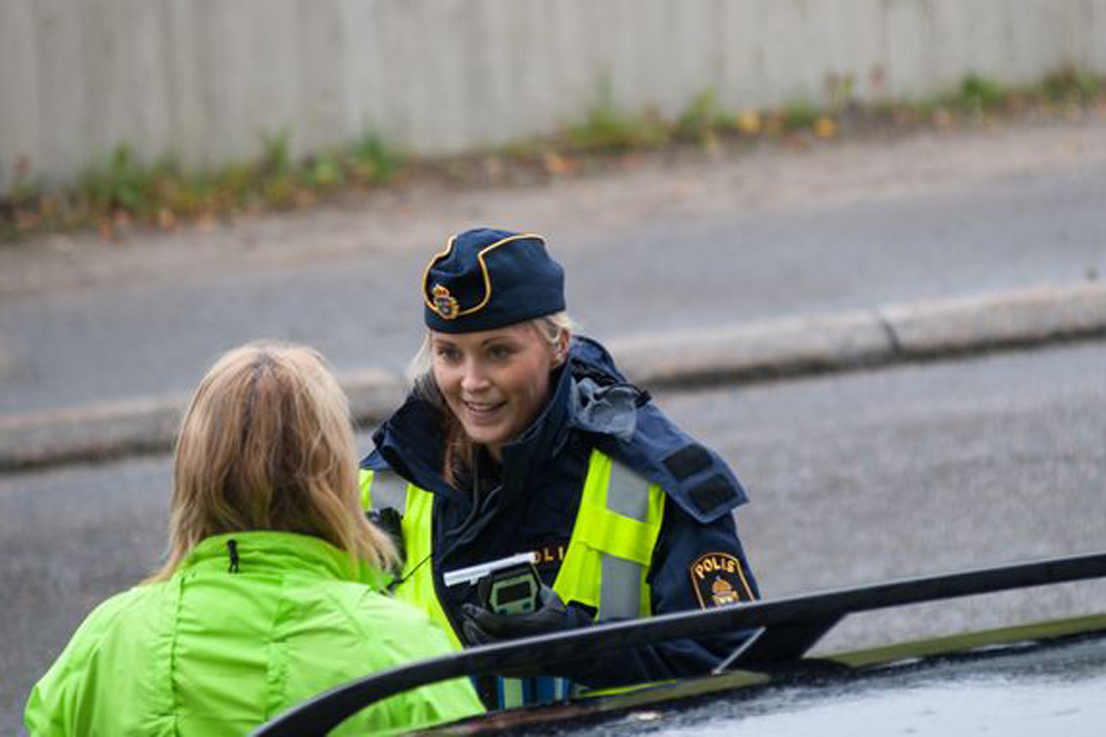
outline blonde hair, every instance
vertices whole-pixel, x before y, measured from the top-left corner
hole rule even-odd
[[[416,396],[431,403],[441,412],[444,425],[444,435],[443,462],[440,471],[444,479],[451,485],[455,484],[459,470],[471,469],[475,445],[467,435],[444,401],[433,377],[433,354],[429,334],[426,334],[415,355],[408,364],[406,375]],[[546,340],[552,348],[558,349],[563,336],[571,337],[578,324],[564,311],[538,317],[528,321],[542,338]]]
[[[151,580],[168,579],[195,545],[207,537],[223,533],[256,530],[277,530],[316,536],[349,553],[353,564],[360,560],[382,569],[392,566],[398,557],[388,536],[370,524],[360,508],[355,447],[347,399],[319,353],[307,347],[271,342],[257,342],[234,349],[222,355],[197,387],[183,418],[175,449],[174,489],[171,504],[168,559]]]

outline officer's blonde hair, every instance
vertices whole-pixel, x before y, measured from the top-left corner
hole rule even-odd
[[[386,535],[371,525],[360,509],[355,447],[347,399],[320,355],[309,347],[260,341],[228,351],[215,364],[197,387],[183,418],[176,445],[168,560],[153,580],[168,579],[195,544],[212,535],[251,530],[277,530],[316,536],[350,553],[351,557],[381,568],[390,567],[396,560],[396,551]]]
[[[445,403],[433,377],[433,355],[429,333],[423,339],[419,349],[408,365],[406,375],[413,388],[415,395],[430,402],[440,410],[445,424],[444,430],[443,467],[439,470],[448,483],[454,484],[460,470],[471,468],[475,447]],[[554,350],[558,350],[564,337],[570,338],[578,325],[565,311],[538,317],[528,321]]]

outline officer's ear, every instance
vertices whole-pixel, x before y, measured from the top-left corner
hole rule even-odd
[[[558,335],[554,349],[553,364],[553,368],[557,368],[564,364],[567,358],[571,338],[569,329],[562,329]]]

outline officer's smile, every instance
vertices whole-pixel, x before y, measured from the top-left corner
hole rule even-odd
[[[506,402],[488,403],[480,403],[463,400],[463,404],[468,414],[475,423],[483,424],[495,421],[500,410],[506,406]]]

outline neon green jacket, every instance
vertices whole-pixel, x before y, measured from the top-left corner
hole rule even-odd
[[[280,532],[247,532],[210,537],[195,547],[170,581],[142,585],[108,599],[89,615],[52,667],[33,689],[26,708],[25,724],[32,735],[241,735],[291,706],[339,684],[408,661],[439,656],[452,650],[444,634],[421,612],[377,593],[382,575],[363,567],[353,570],[346,554],[318,538]],[[484,711],[468,680],[460,679],[422,687],[371,706],[347,721],[335,734],[381,733],[457,719]],[[238,566],[234,573],[228,541],[234,539]]]

